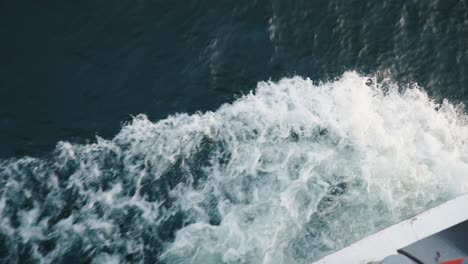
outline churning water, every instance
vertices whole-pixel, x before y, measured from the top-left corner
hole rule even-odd
[[[400,87],[387,80],[381,81],[349,72],[333,82],[318,83],[299,77],[259,83],[256,90],[212,112],[173,115],[154,123],[143,115],[135,116],[112,140],[98,139],[91,144],[58,143],[54,153],[42,158],[5,159],[0,161],[0,258],[3,262],[42,263],[72,262],[103,263],[309,263],[362,237],[468,190],[468,120],[461,107],[445,102],[437,104],[416,86]]]

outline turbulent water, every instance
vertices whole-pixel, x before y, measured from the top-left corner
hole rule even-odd
[[[309,263],[362,237],[468,190],[468,119],[461,107],[445,102],[438,105],[416,86],[402,87],[391,82],[348,72],[337,80],[320,84],[300,77],[282,79],[278,82],[260,82],[255,91],[211,112],[173,115],[154,123],[143,115],[137,115],[111,140],[99,138],[92,144],[59,143],[51,156],[40,158],[27,157],[0,160],[0,261],[6,263],[269,263]]]
[[[462,103],[468,104],[468,0],[332,0],[172,1],[148,0],[28,1],[4,0],[0,2],[0,162],[0,263],[309,263],[356,240],[453,197],[468,190],[468,113]]]

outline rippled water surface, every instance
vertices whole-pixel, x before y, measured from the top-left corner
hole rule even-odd
[[[468,187],[468,132],[466,108],[467,75],[468,7],[465,1],[316,1],[281,1],[211,2],[187,1],[183,4],[155,1],[101,1],[32,3],[12,1],[0,2],[0,26],[5,38],[0,44],[0,263],[309,263],[360,238],[466,191]]]

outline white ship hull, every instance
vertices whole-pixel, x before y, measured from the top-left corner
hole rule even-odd
[[[464,257],[468,256],[468,194],[464,194],[426,211],[409,219],[403,221],[371,235],[344,248],[320,259],[314,264],[330,264],[347,263],[351,264],[386,263],[416,263],[433,264],[442,263],[447,260]],[[391,257],[393,255],[401,255]]]

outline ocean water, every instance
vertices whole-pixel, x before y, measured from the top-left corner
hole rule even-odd
[[[8,262],[61,263],[75,262],[92,263],[150,262],[175,263],[309,263],[362,237],[468,190],[468,119],[461,108],[446,102],[437,105],[420,89],[414,87],[403,91],[397,85],[349,72],[336,81],[314,85],[311,80],[298,77],[260,83],[255,91],[213,111],[191,115],[178,114],[153,123],[144,115],[135,116],[112,140],[99,138],[92,144],[59,143],[53,153],[46,158],[3,159],[0,164],[0,201],[2,258]]]
[[[226,1],[173,3],[159,1],[83,2],[79,3],[51,2],[40,5],[34,2],[3,1],[0,5],[0,27],[6,39],[0,43],[0,172],[0,263],[310,263],[365,236],[467,191],[468,153],[467,76],[468,10],[466,1],[251,1],[243,3]]]

